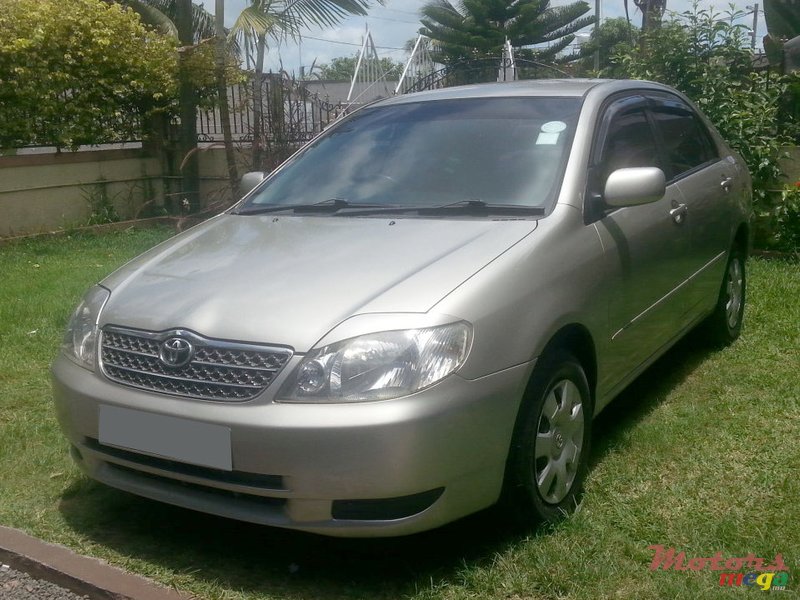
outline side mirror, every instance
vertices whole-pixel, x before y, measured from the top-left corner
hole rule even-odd
[[[659,200],[664,197],[666,190],[666,184],[664,172],[660,168],[652,167],[640,167],[636,168],[624,168],[613,171],[609,176],[604,187],[603,200],[609,207],[623,207],[651,203]]]
[[[243,197],[251,191],[265,179],[267,173],[260,171],[254,172],[246,172],[242,177],[239,184],[239,190],[240,198]]]

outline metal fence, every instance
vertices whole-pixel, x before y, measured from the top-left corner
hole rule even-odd
[[[235,140],[243,142],[252,141],[256,121],[255,104],[259,95],[261,102],[261,138],[266,145],[285,143],[293,145],[305,143],[319,133],[331,122],[355,106],[342,99],[333,99],[310,92],[303,81],[299,82],[283,74],[264,74],[260,82],[250,81],[229,87],[228,96],[231,118],[231,128]],[[523,59],[482,59],[453,64],[421,77],[403,92],[411,92],[469,83],[561,76],[570,76],[554,66]],[[219,110],[211,107],[198,113],[198,135],[201,142],[221,141],[223,133]]]
[[[265,74],[260,81],[260,90],[254,88],[259,82],[250,81],[229,87],[228,97],[231,119],[231,128],[234,139],[239,142],[249,142],[253,140],[256,118],[255,103],[259,94],[261,102],[261,138],[267,146],[278,144],[298,145],[306,142],[322,131],[328,124],[343,114],[347,109],[347,104],[334,101],[310,92],[302,83],[282,75]],[[198,111],[198,142],[211,142],[223,140],[222,124],[218,108],[210,108]]]
[[[499,60],[495,58],[466,60],[450,64],[446,66],[421,77],[415,82],[405,88],[404,93],[410,93],[459,85],[494,82],[503,82],[527,79],[536,79],[552,77],[571,77],[573,76],[554,65],[521,58],[512,59],[506,58]]]

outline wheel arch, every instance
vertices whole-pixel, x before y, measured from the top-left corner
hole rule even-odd
[[[586,376],[591,396],[592,408],[594,409],[596,398],[596,389],[598,377],[596,347],[591,334],[586,327],[578,323],[571,323],[561,327],[550,339],[541,352],[540,357],[558,349],[563,350],[571,354],[580,362]]]
[[[538,353],[535,363],[528,376],[524,392],[517,413],[514,431],[519,427],[520,415],[524,412],[537,372],[537,368],[546,357],[558,351],[564,351],[575,357],[582,367],[587,380],[593,414],[596,404],[596,391],[598,376],[596,348],[592,335],[584,325],[576,322],[572,322],[561,326],[551,337]]]
[[[553,365],[552,360],[558,361],[557,357],[566,354],[577,359],[585,375],[589,393],[590,408],[585,423],[591,440],[591,424],[594,412],[597,380],[597,363],[595,343],[589,330],[581,323],[573,322],[562,326],[554,333],[539,353],[528,379],[524,395],[517,414],[506,462],[500,503],[511,511],[515,505],[515,500],[523,493],[515,474],[518,467],[517,459],[522,448],[522,437],[528,412],[532,406],[538,377],[547,364]],[[588,453],[590,446],[588,441],[584,447]]]

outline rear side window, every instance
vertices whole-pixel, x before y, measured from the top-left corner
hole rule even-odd
[[[718,156],[716,149],[707,131],[696,115],[687,109],[667,107],[655,107],[652,112],[663,140],[670,173],[673,179],[678,177],[703,165],[717,160]]]

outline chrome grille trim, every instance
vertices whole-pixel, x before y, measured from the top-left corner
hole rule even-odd
[[[116,383],[156,392],[205,400],[226,401],[245,401],[253,398],[267,388],[294,354],[290,348],[209,339],[184,329],[176,329],[159,332],[145,331],[106,325],[101,331],[100,350],[100,367],[105,376]],[[176,336],[190,342],[195,354],[187,365],[173,368],[163,363],[159,355],[163,341]]]

